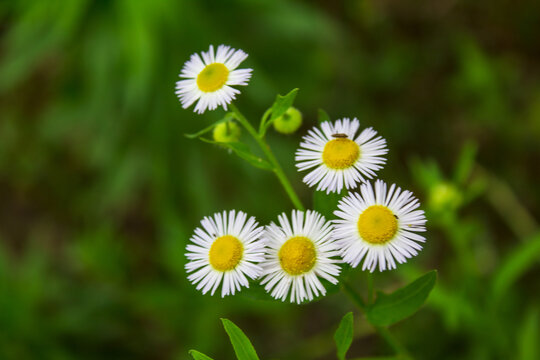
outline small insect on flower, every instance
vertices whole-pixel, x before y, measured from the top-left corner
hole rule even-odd
[[[386,161],[383,156],[388,152],[386,141],[371,128],[364,129],[356,138],[355,135],[360,125],[356,118],[351,121],[347,118],[333,122],[323,122],[319,128],[315,127],[308,132],[296,153],[296,165],[299,171],[312,169],[302,180],[309,186],[317,186],[317,190],[339,193],[344,187],[350,189],[362,182],[374,176],[376,171],[382,168]]]
[[[265,261],[261,264],[263,268],[263,276],[261,284],[265,285],[265,290],[270,293],[272,297],[285,301],[289,295],[291,302],[300,303],[305,300],[312,300],[317,296],[326,294],[326,290],[319,278],[325,279],[333,284],[338,283],[336,278],[340,272],[338,264],[341,260],[337,258],[339,254],[338,248],[331,238],[332,225],[321,215],[313,211],[302,212],[294,210],[291,217],[292,225],[284,212],[278,217],[279,225],[272,223],[267,226],[263,236],[267,245]]]
[[[208,52],[201,52],[202,58],[196,53],[191,56],[190,60],[186,62],[179,76],[186,80],[181,80],[176,83],[176,93],[182,104],[183,108],[187,108],[197,101],[194,111],[200,114],[207,110],[215,110],[218,106],[222,106],[226,111],[227,105],[241,92],[231,86],[246,86],[251,77],[252,69],[237,69],[241,62],[246,59],[248,55],[241,50],[237,50],[224,45],[220,45],[215,53],[213,46],[210,46]]]
[[[234,295],[242,286],[249,287],[248,278],[255,279],[260,276],[262,269],[259,264],[264,258],[264,243],[260,238],[264,229],[258,225],[254,217],[247,219],[247,215],[241,211],[237,213],[233,210],[228,213],[225,211],[215,214],[211,217],[205,217],[201,222],[201,227],[196,228],[186,248],[186,256],[189,260],[185,267],[189,275],[188,280],[197,285],[197,290],[202,290],[203,294],[211,291],[212,296],[222,282],[221,296]]]
[[[393,183],[387,192],[387,185],[381,180],[376,180],[374,190],[370,183],[361,184],[360,193],[352,193],[341,200],[338,204],[338,210],[333,213],[339,218],[334,221],[334,228],[333,237],[338,243],[344,261],[355,267],[363,260],[362,269],[373,272],[378,265],[380,271],[396,268],[396,261],[403,264],[409,258],[416,255],[422,247],[420,243],[424,242],[426,238],[416,233],[425,231],[426,219],[423,210],[418,210],[419,202],[410,191],[403,191]]]

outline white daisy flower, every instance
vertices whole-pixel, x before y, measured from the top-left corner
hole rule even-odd
[[[192,243],[186,246],[186,256],[189,260],[185,267],[189,275],[188,280],[197,285],[197,290],[202,290],[203,295],[209,291],[213,294],[222,282],[221,296],[232,295],[243,286],[249,287],[248,278],[255,279],[260,276],[262,269],[259,264],[264,258],[264,243],[260,238],[265,228],[259,226],[254,217],[247,219],[247,215],[241,211],[237,213],[233,210],[229,212],[216,213],[213,217],[205,217],[201,222],[201,227],[196,228],[193,235],[190,239]]]
[[[324,279],[335,285],[341,269],[336,264],[340,262],[338,248],[331,238],[332,225],[321,215],[313,211],[304,212],[293,210],[292,215],[292,227],[285,213],[279,215],[279,226],[273,223],[266,227],[263,238],[266,242],[266,260],[262,263],[263,271],[263,276],[261,284],[265,285],[265,290],[270,293],[272,297],[285,301],[290,291],[290,301],[300,303],[305,300],[311,300],[317,296],[326,294],[326,290],[319,278]]]
[[[237,69],[241,62],[246,59],[248,55],[241,50],[237,50],[224,45],[220,45],[215,54],[212,44],[207,52],[201,52],[202,58],[196,53],[191,56],[190,60],[186,62],[179,77],[186,79],[176,82],[176,93],[182,103],[183,109],[191,106],[195,101],[199,100],[195,107],[194,111],[200,114],[207,110],[214,110],[221,105],[227,111],[227,105],[241,92],[231,86],[239,85],[246,86],[251,76],[252,69]]]
[[[396,261],[401,264],[417,254],[423,247],[419,244],[424,242],[426,238],[416,233],[425,231],[426,219],[423,210],[418,210],[419,202],[410,191],[402,190],[393,183],[387,192],[387,185],[381,180],[376,180],[374,189],[369,182],[361,185],[360,194],[352,193],[341,200],[338,204],[338,209],[333,213],[340,219],[334,220],[335,231],[333,233],[333,237],[339,245],[344,261],[355,267],[363,260],[362,270],[373,272],[378,265],[380,271],[388,270],[396,268]]]
[[[303,180],[309,186],[317,185],[317,190],[324,190],[328,193],[333,192],[341,192],[344,186],[348,189],[354,188],[357,184],[372,178],[377,170],[381,169],[387,160],[382,156],[388,152],[385,139],[377,135],[376,131],[371,128],[365,129],[355,138],[360,122],[355,118],[351,121],[347,118],[333,122],[323,122],[320,126],[321,130],[315,127],[308,132],[296,153],[297,168],[301,171],[316,168],[306,175]]]

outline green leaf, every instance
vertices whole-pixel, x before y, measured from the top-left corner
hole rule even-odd
[[[323,191],[315,191],[313,195],[313,209],[325,216],[327,220],[333,219],[335,217],[333,213],[337,209],[337,205],[340,199],[347,194],[347,190],[345,189],[340,193],[332,193],[328,194]]]
[[[295,88],[287,94],[283,96],[278,94],[275,101],[270,109],[270,117],[267,122],[266,119],[267,117],[263,116],[263,119],[260,126],[260,135],[264,136],[268,128],[273,122],[276,119],[281,116],[286,112],[288,108],[292,106],[298,91],[298,88]]]
[[[190,350],[189,352],[191,356],[192,356],[194,360],[213,360],[213,359],[204,354],[199,352],[195,350]]]
[[[326,121],[331,121],[330,117],[327,112],[322,109],[318,109],[318,122],[319,124]]]
[[[221,146],[227,148],[231,150],[238,156],[243,159],[247,161],[252,165],[261,169],[273,171],[272,165],[267,161],[253,154],[247,145],[243,143],[237,142],[223,143],[225,142],[218,142],[208,139],[200,137],[200,140],[209,143]]]
[[[225,330],[229,336],[230,340],[232,344],[238,360],[257,360],[259,359],[253,346],[248,338],[241,329],[228,319],[221,319],[223,323]]]
[[[336,344],[337,350],[337,356],[339,360],[345,360],[345,356],[353,340],[353,313],[349,311],[342,319],[337,330],[334,335],[334,339]]]
[[[437,272],[434,270],[425,274],[408,285],[388,295],[378,291],[376,302],[368,307],[367,313],[367,317],[370,323],[377,326],[388,326],[406,318],[412,315],[420,308],[427,298],[436,283]]]
[[[283,96],[278,94],[274,103],[272,106],[271,111],[270,122],[283,115],[293,104],[299,88],[295,88],[287,94]]]
[[[494,297],[498,299],[505,294],[515,281],[533,266],[540,257],[540,234],[536,234],[521,245],[507,257],[503,261],[494,277],[493,284],[493,289]]]
[[[195,133],[191,134],[184,134],[187,138],[192,139],[198,138],[207,133],[213,130],[213,128],[221,123],[232,120],[234,119],[234,115],[231,113],[227,113],[225,117],[217,121],[205,128]]]

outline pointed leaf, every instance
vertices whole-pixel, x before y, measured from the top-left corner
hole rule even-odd
[[[229,336],[230,340],[232,344],[238,360],[257,360],[259,359],[253,346],[248,338],[241,329],[228,319],[221,319],[223,323],[225,330]]]
[[[411,283],[389,295],[379,292],[375,303],[370,306],[367,311],[367,317],[370,323],[377,326],[388,326],[406,318],[415,313],[422,305],[428,297],[436,282],[437,272],[434,270],[425,274]]]
[[[334,339],[336,344],[337,350],[337,356],[339,360],[345,360],[345,356],[352,343],[353,339],[353,313],[349,311],[342,319],[337,330],[334,335]]]
[[[192,356],[194,360],[214,360],[206,355],[195,350],[190,350],[189,352],[191,356]]]
[[[322,109],[318,109],[318,122],[319,124],[326,121],[331,121],[330,117],[327,112]]]
[[[232,113],[228,113],[225,117],[217,121],[205,128],[195,133],[191,134],[185,134],[183,135],[190,139],[198,138],[207,133],[213,130],[213,128],[221,123],[234,119],[234,117]]]
[[[200,140],[209,143],[218,145],[227,148],[231,150],[238,156],[243,159],[247,161],[254,166],[266,170],[273,171],[272,165],[267,161],[253,154],[247,145],[243,143],[237,142],[228,142],[230,143],[218,142],[201,137]]]
[[[271,111],[270,122],[283,115],[288,109],[288,108],[292,106],[298,91],[298,88],[291,90],[288,94],[283,96],[278,94],[275,101],[272,106]]]
[[[278,94],[274,103],[270,109],[270,118],[266,121],[267,117],[264,115],[260,125],[260,133],[263,137],[268,128],[273,122],[276,119],[284,114],[293,104],[298,91],[297,87],[291,91],[287,94],[283,96]]]

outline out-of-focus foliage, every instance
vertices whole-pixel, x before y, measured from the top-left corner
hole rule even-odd
[[[282,136],[269,127],[269,141],[305,203],[311,205],[311,190],[303,185],[292,160],[301,135],[317,122],[318,108],[326,109],[332,118],[357,116],[364,126],[372,126],[388,140],[391,156],[380,177],[415,191],[428,213],[428,230],[425,250],[409,264],[375,277],[377,287],[389,293],[429,269],[439,269],[439,280],[423,311],[393,327],[394,332],[417,358],[538,359],[539,264],[540,160],[540,2],[436,1],[397,1],[361,0],[329,1],[241,0],[230,1],[155,1],[25,0],[0,2],[0,359],[188,359],[192,347],[221,360],[235,357],[217,319],[229,317],[249,335],[262,359],[331,359],[336,356],[332,333],[342,316],[354,307],[344,296],[335,294],[305,307],[255,300],[246,294],[226,299],[203,296],[185,279],[183,248],[201,217],[223,209],[242,209],[265,223],[292,207],[276,180],[265,171],[255,169],[218,147],[185,138],[183,134],[195,132],[224,117],[223,110],[200,115],[182,109],[174,94],[174,81],[190,54],[224,42],[251,54],[245,64],[254,69],[253,79],[235,102],[251,119],[258,119],[278,94],[299,87],[295,105],[305,117],[298,135]],[[364,319],[358,319],[349,357],[391,353],[373,334]],[[359,289],[365,288],[365,278],[359,270],[353,277]]]

